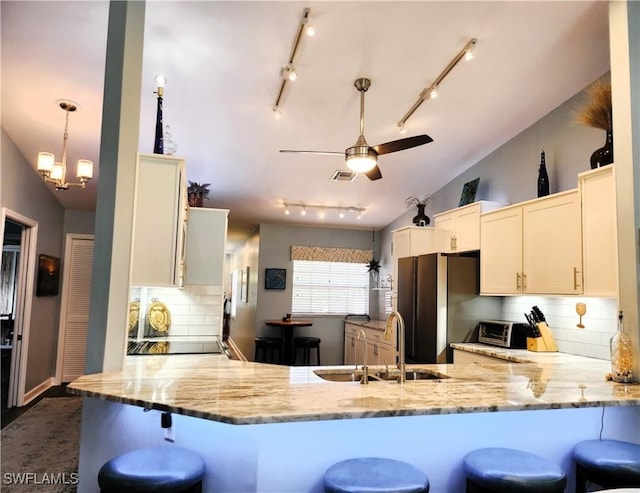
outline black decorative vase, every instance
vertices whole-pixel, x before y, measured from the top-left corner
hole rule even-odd
[[[418,211],[417,215],[413,217],[412,221],[415,225],[420,226],[428,226],[430,222],[430,217],[426,216],[424,211],[425,209],[425,205],[427,204],[417,204]]]
[[[549,179],[548,174],[546,168],[545,157],[545,153],[543,150],[541,153],[541,158],[538,175],[537,190],[538,197],[543,197],[549,195]]]
[[[590,158],[591,169],[595,169],[599,167],[611,164],[614,160],[613,149],[613,134],[611,128],[606,131],[606,140],[604,146],[595,150],[592,154]]]

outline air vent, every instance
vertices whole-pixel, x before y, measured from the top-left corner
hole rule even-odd
[[[331,181],[342,181],[351,182],[356,178],[357,174],[357,173],[352,171],[336,170],[332,177],[331,176]]]

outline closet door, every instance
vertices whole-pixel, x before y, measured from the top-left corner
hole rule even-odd
[[[94,239],[92,235],[77,235],[69,234],[66,240],[59,333],[58,368],[62,368],[57,373],[61,382],[69,382],[85,373],[87,337],[91,292],[92,265],[94,245]]]

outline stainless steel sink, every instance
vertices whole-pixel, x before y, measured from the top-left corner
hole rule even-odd
[[[362,372],[355,373],[352,369],[348,370],[315,370],[314,373],[325,380],[336,382],[360,382]],[[428,370],[410,370],[405,372],[406,381],[437,381],[451,378],[444,374]],[[373,372],[368,375],[368,382],[397,382],[400,377],[399,371],[390,370],[389,372],[383,371]],[[370,373],[373,370],[369,369]]]
[[[405,381],[416,381],[435,380],[437,381],[451,378],[444,374],[433,371],[425,370],[409,370],[405,372]],[[383,372],[374,373],[374,376],[384,381],[397,381],[401,374],[397,371]]]
[[[318,376],[326,380],[334,382],[360,382],[362,376],[361,372],[356,373],[352,370],[315,370],[314,373]],[[369,374],[368,379],[369,382],[373,381],[377,381],[381,380]]]

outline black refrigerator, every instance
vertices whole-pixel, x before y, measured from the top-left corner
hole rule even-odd
[[[448,345],[453,342],[469,342],[477,340],[477,325],[479,321],[489,319],[500,319],[501,311],[501,299],[497,297],[479,296],[479,253],[450,256],[436,253],[414,257],[399,258],[398,263],[398,279],[397,308],[405,323],[405,350],[407,363],[453,363],[452,352]]]

